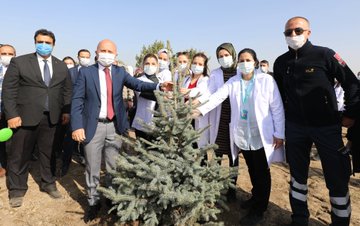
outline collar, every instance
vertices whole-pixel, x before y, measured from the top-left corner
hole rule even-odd
[[[105,68],[104,66],[99,63],[98,62],[98,66],[99,70],[103,71]],[[109,68],[110,73],[111,75],[112,66],[107,67]]]
[[[297,55],[298,57],[304,55],[307,51],[313,47],[312,43],[308,40],[307,40],[303,46],[297,50],[291,49],[293,48],[288,47],[290,53],[294,55]]]
[[[52,55],[51,55],[46,59],[45,59],[40,55],[37,53],[36,54],[37,58],[39,62],[43,62],[41,61],[46,60],[49,62],[47,63],[52,63]]]

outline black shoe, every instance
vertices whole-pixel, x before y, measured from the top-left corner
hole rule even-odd
[[[9,199],[9,203],[10,207],[15,208],[22,206],[23,201],[23,197],[13,197]]]
[[[58,188],[51,189],[47,188],[44,188],[40,189],[40,191],[45,192],[52,198],[54,199],[58,199],[62,198],[62,195],[59,190],[56,189]]]
[[[243,209],[249,209],[253,207],[256,202],[254,198],[252,196],[251,198],[241,203],[240,207]]]
[[[101,205],[100,204],[96,204],[98,205],[90,206],[88,210],[85,214],[84,218],[84,222],[86,223],[90,222],[96,218],[99,211],[101,207]]]
[[[243,226],[249,225],[249,226],[253,225],[257,225],[259,223],[263,220],[263,213],[261,212],[256,212],[250,211],[249,213],[242,218],[240,220],[240,225],[245,225]]]

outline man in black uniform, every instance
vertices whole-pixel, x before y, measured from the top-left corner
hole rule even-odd
[[[285,33],[286,41],[290,50],[277,58],[274,64],[274,77],[277,83],[283,99],[285,109],[286,127],[285,132],[286,140],[287,160],[289,164],[291,177],[289,198],[292,209],[292,225],[308,225],[309,212],[307,205],[307,182],[310,159],[310,152],[313,141],[316,146],[321,159],[326,185],[329,190],[331,205],[331,217],[333,226],[349,225],[351,212],[348,184],[351,172],[349,153],[342,151],[344,146],[341,135],[341,121],[344,126],[349,127],[353,124],[353,119],[358,111],[359,101],[359,84],[354,74],[338,54],[328,48],[312,45],[308,38],[311,34],[309,21],[302,17],[295,17],[288,20],[285,26]],[[335,77],[340,83],[345,92],[345,101],[346,109],[341,120],[337,109],[337,102],[333,86]]]

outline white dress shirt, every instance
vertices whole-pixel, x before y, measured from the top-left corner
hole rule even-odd
[[[100,64],[98,64],[98,68],[100,87],[100,95],[101,105],[99,117],[101,119],[106,119],[107,117],[107,93],[106,76],[104,71],[105,67]],[[110,77],[112,78],[111,72],[111,68],[112,68],[110,65],[109,69]]]
[[[41,73],[43,81],[44,79],[44,66],[45,64],[43,60],[46,60],[43,57],[38,54],[37,53],[37,57]],[[50,72],[50,76],[52,79],[53,72],[52,61],[52,57],[51,55],[46,59],[47,61],[47,62]]]

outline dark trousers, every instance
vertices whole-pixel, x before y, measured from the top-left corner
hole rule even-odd
[[[253,150],[247,151],[249,150],[242,151],[242,153],[246,162],[251,181],[253,187],[251,191],[252,195],[252,199],[255,201],[251,211],[253,211],[261,213],[266,211],[268,205],[271,187],[271,180],[270,169],[269,169],[265,153],[264,148],[257,150]]]
[[[6,155],[6,150],[5,146],[6,148],[5,142],[0,142],[0,165],[2,168],[6,168],[6,161],[7,163],[6,158],[7,158]],[[0,129],[6,128],[7,127],[7,123],[5,117],[6,116],[2,113],[0,113],[1,114],[0,125]]]
[[[344,146],[341,135],[341,124],[323,127],[313,127],[305,126],[286,121],[286,156],[289,164],[291,177],[289,198],[292,210],[292,220],[297,223],[304,225],[308,224],[309,213],[307,203],[307,182],[310,160],[310,151],[313,142],[318,150],[322,166],[326,185],[329,190],[331,205],[332,208],[331,213],[332,225],[340,226],[349,225],[351,211],[348,187],[351,171],[349,153],[342,154],[339,150]]]
[[[11,140],[11,144],[7,145],[7,155],[8,155],[6,184],[9,191],[9,198],[15,197],[24,196],[28,188],[27,183],[29,169],[29,165],[35,143],[37,143],[39,151],[39,158],[41,181],[40,188],[43,189],[55,190],[55,178],[51,171],[51,160],[53,147],[53,143],[56,126],[49,123],[49,114],[44,114],[40,122],[37,126],[25,127],[21,127],[15,130]]]

